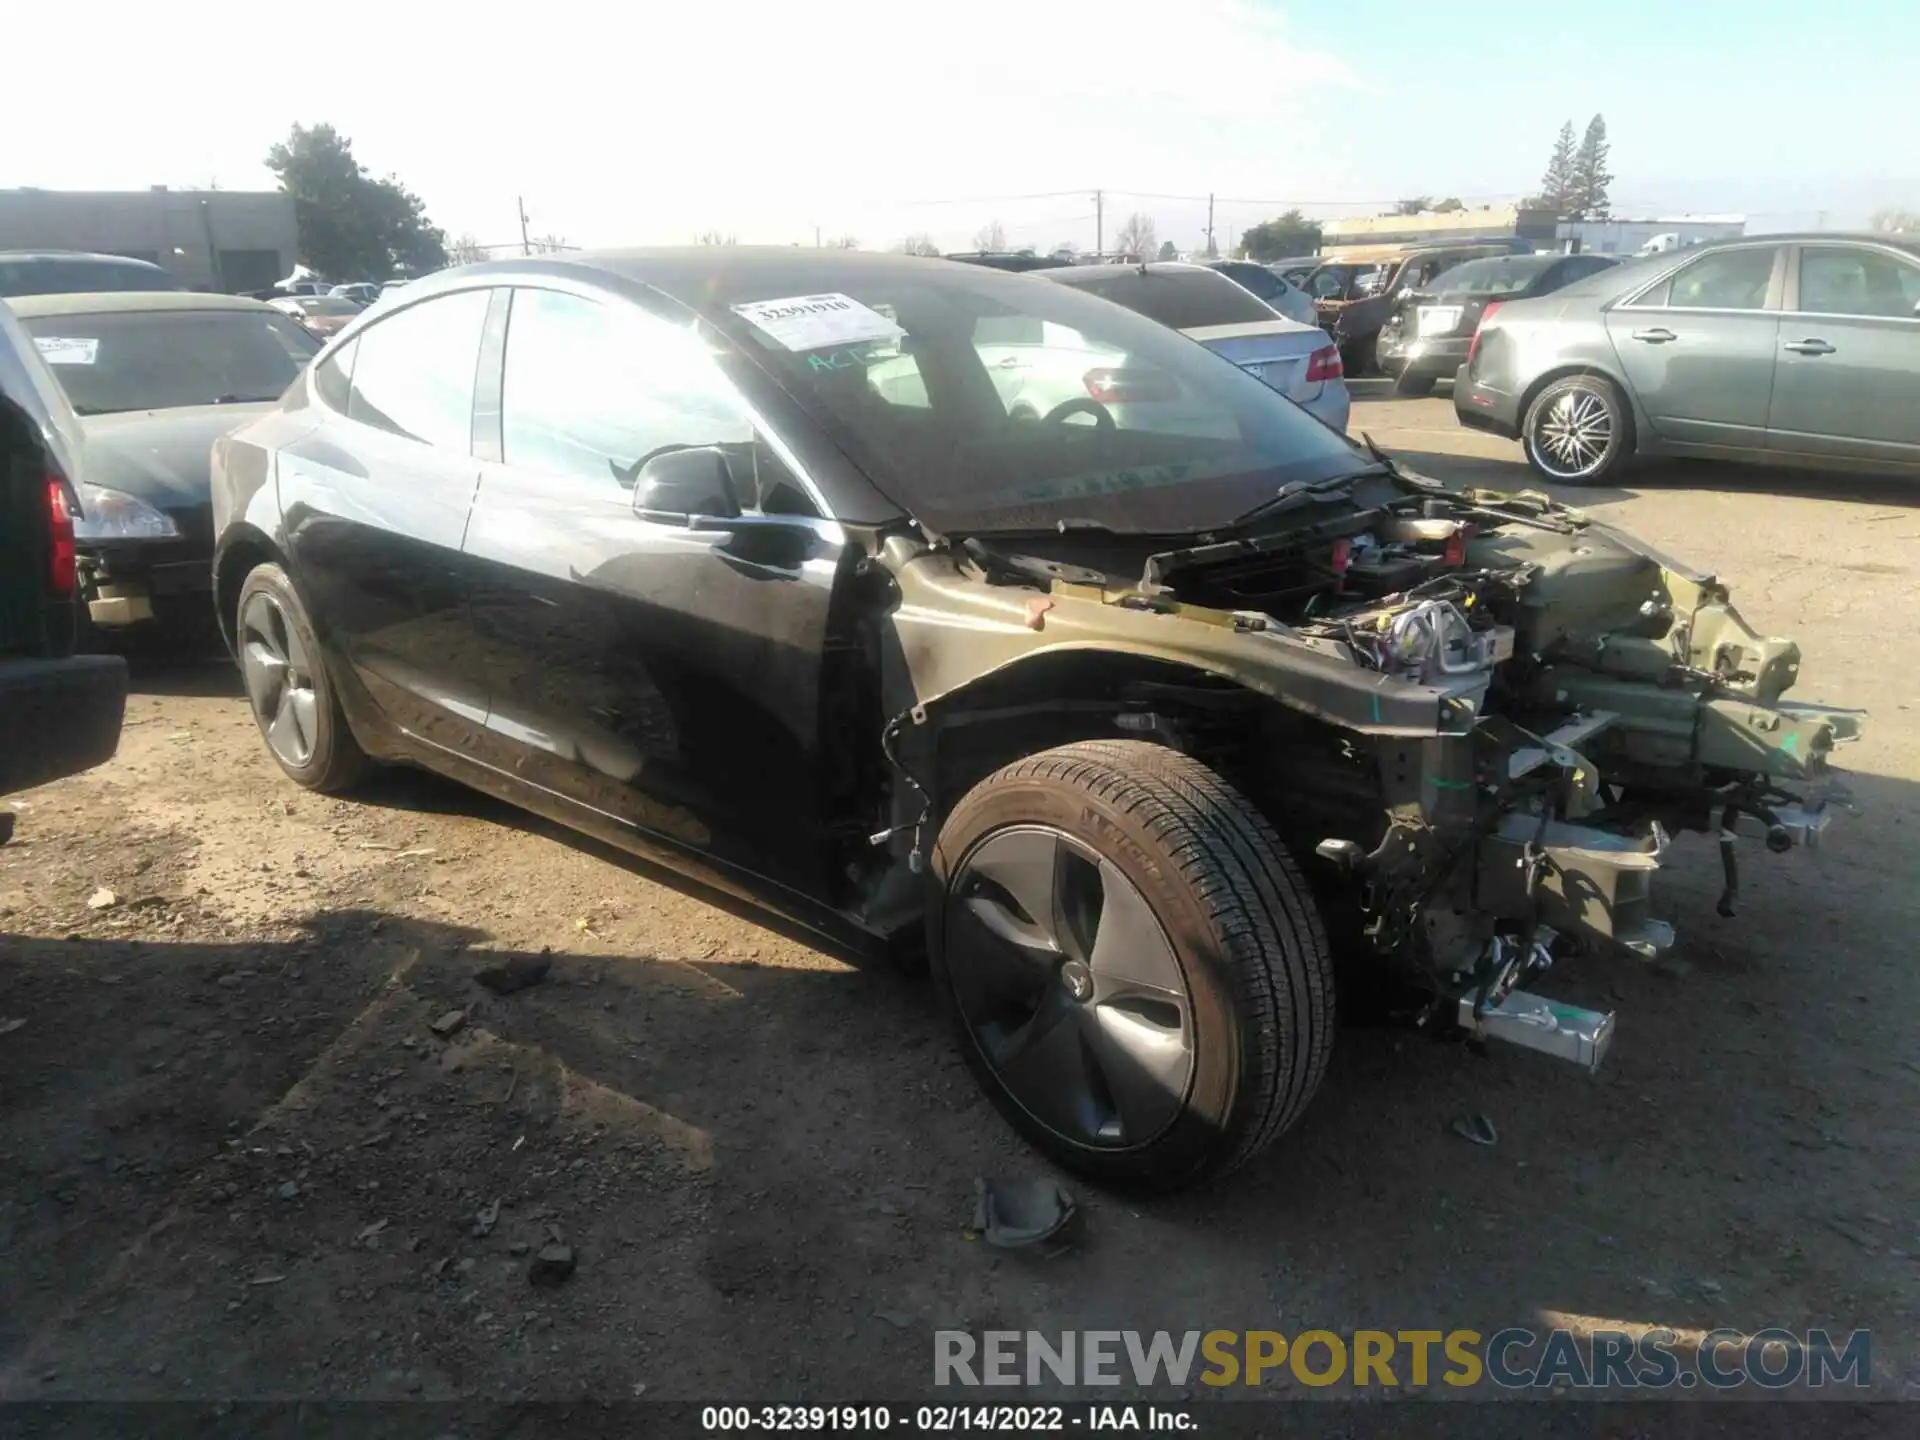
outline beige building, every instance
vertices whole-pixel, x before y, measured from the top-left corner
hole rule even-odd
[[[1507,205],[1444,212],[1342,218],[1322,221],[1322,252],[1355,246],[1437,241],[1470,242],[1475,240],[1517,238],[1531,240],[1538,248],[1550,248],[1555,238],[1556,218],[1551,212]]]
[[[297,259],[298,239],[293,200],[283,193],[210,190],[176,190],[159,185],[145,191],[103,192],[0,189],[0,250],[75,250],[114,254],[148,261],[168,268],[187,288],[233,292],[257,291],[288,275]]]

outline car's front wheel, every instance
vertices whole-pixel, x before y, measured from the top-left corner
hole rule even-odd
[[[363,779],[372,765],[348,727],[326,670],[323,654],[293,583],[279,565],[268,563],[255,567],[244,580],[236,605],[235,642],[252,712],[274,759],[288,776],[306,788],[325,793],[345,792]]]
[[[1103,1181],[1165,1190],[1217,1175],[1251,1158],[1297,1120],[1323,1077],[1334,1030],[1333,977],[1324,932],[1310,896],[1267,821],[1213,770],[1175,752],[1143,742],[1103,741],[1071,745],[1025,758],[982,781],[953,807],[934,848],[928,958],[971,1069],[998,1108],[1030,1139],[1061,1164]]]
[[[1619,388],[1602,375],[1573,375],[1548,384],[1530,404],[1521,430],[1529,464],[1546,479],[1562,484],[1585,485],[1600,483],[1622,470],[1632,454],[1631,418]]]

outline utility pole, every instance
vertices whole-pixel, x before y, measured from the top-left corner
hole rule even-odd
[[[523,197],[516,196],[516,203],[522,237],[523,256],[530,256],[531,248],[528,233],[528,224],[529,218],[525,212]]]
[[[1104,253],[1103,226],[1103,192],[1097,189],[1094,193],[1094,200],[1096,207],[1096,258],[1102,257]]]
[[[1210,192],[1208,199],[1207,243],[1207,258],[1211,260],[1217,257],[1214,239],[1214,195]]]
[[[1824,230],[1826,222],[1827,210],[1821,210],[1816,212],[1816,230]]]
[[[816,224],[815,231],[815,240],[816,248],[821,248],[822,243],[821,232],[821,227]]]

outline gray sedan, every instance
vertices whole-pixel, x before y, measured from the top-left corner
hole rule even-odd
[[[1484,319],[1455,381],[1454,404],[1462,424],[1521,440],[1531,465],[1549,481],[1582,485],[1612,478],[1636,455],[1673,455],[1920,476],[1920,240],[1827,233],[1746,238],[1632,262],[1542,298],[1503,305]]]

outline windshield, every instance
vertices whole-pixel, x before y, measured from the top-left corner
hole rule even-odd
[[[77,412],[83,415],[277,399],[319,349],[319,342],[303,328],[279,314],[224,310],[175,310],[39,316],[22,320]]]
[[[784,296],[762,277],[748,290],[723,271],[710,286],[704,310],[753,355],[895,502],[940,533],[1035,530],[1079,522],[1140,533],[1179,534],[1227,523],[1290,481],[1312,482],[1354,472],[1367,462],[1348,440],[1231,363],[1157,323],[1070,286],[979,267],[868,266],[808,274],[824,295]],[[845,324],[794,330],[781,310],[844,301]],[[1219,285],[1257,305],[1227,281]]]
[[[1302,285],[1315,300],[1347,300],[1363,298],[1376,293],[1385,283],[1389,266],[1381,264],[1328,264],[1316,269]]]
[[[75,257],[37,257],[29,258],[0,258],[0,296],[136,291],[176,291],[181,288],[169,273],[155,266],[138,263]]]
[[[1150,269],[1143,273],[1138,267],[1102,267],[1099,273],[1084,278],[1069,274],[1058,281],[1104,298],[1177,330],[1274,321],[1276,313],[1230,279],[1206,269]]]
[[[1475,296],[1495,296],[1512,294],[1529,286],[1561,257],[1547,256],[1502,256],[1469,261],[1444,271],[1424,288],[1436,294]]]

